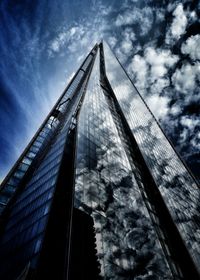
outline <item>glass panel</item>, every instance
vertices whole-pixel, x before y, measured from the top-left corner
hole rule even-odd
[[[144,203],[137,183],[133,174],[131,166],[119,134],[120,124],[117,128],[114,119],[115,117],[101,88],[99,80],[99,54],[95,62],[79,117],[78,126],[75,195],[75,206],[93,217],[96,235],[97,256],[101,265],[101,275],[107,279],[126,279],[131,278],[137,270],[137,278],[146,279],[149,275],[153,275],[158,278],[171,280],[172,276]]]
[[[114,56],[106,43],[104,43],[104,48],[106,72],[109,81],[115,94],[121,108],[126,118],[145,160],[163,198],[184,241],[199,269],[200,257],[200,247],[195,245],[200,243],[199,227],[194,218],[199,216],[199,205],[200,190],[168,141],[162,131],[154,117],[149,110],[141,97]]]
[[[57,179],[59,172],[65,146],[69,133],[70,129],[76,125],[76,121],[73,117],[84,91],[86,80],[79,86],[85,72],[80,70],[73,81],[62,100],[63,101],[70,97],[70,101],[62,106],[62,113],[61,118],[52,115],[49,119],[24,157],[22,161],[17,167],[13,177],[9,180],[10,184],[5,186],[5,193],[1,192],[0,201],[1,201],[0,209],[4,209],[1,206],[5,206],[11,196],[9,191],[16,190],[11,186],[17,182],[20,183],[22,178],[29,166],[34,161],[35,165],[29,180],[23,188],[21,192],[17,194],[16,198],[10,207],[8,220],[5,226],[4,233],[0,240],[0,266],[5,268],[5,273],[1,274],[4,269],[0,269],[0,278],[3,279],[7,278],[12,279],[16,279],[20,273],[15,271],[16,265],[18,265],[17,271],[23,268],[29,261],[32,267],[36,265],[36,254],[39,254],[44,235],[43,235],[49,215],[49,210],[51,206],[55,191]],[[44,152],[41,157],[37,158],[38,152]],[[52,142],[50,138],[54,137]],[[58,104],[57,110],[60,109]],[[12,266],[12,270],[8,269]],[[9,194],[8,199],[6,194]],[[31,261],[33,259],[33,266]]]

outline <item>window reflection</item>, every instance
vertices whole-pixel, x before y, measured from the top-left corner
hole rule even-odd
[[[134,87],[110,50],[106,43],[104,43],[104,48],[106,72],[107,76],[121,108],[125,116],[148,166],[173,218],[176,223],[177,227],[197,265],[199,268],[200,256],[200,249],[196,248],[195,244],[200,242],[198,230],[195,230],[195,225],[194,216],[199,215],[198,204],[200,194],[199,189],[194,181],[164,135],[155,119],[150,112],[140,96]]]
[[[79,117],[77,141],[76,176],[75,193],[75,206],[93,216],[96,233],[98,259],[101,265],[101,275],[108,279],[125,279],[134,275],[134,271],[138,269],[138,274],[142,277],[151,273],[154,275],[158,275],[158,279],[163,276],[167,279],[172,279],[171,273],[169,269],[146,208],[132,170],[129,159],[125,150],[119,134],[120,124],[116,125],[118,118],[112,111],[111,113],[112,108],[99,84],[99,55],[98,55],[93,69]],[[139,268],[139,264],[142,259],[148,260],[143,266]]]

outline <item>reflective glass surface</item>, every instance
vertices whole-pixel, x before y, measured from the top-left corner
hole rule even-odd
[[[34,269],[37,264],[37,260],[42,246],[46,228],[55,190],[66,142],[69,134],[74,124],[74,115],[76,111],[82,95],[84,91],[86,74],[83,81],[84,70],[80,69],[63,97],[56,108],[43,127],[18,166],[14,176],[11,176],[5,188],[8,193],[13,191],[12,185],[20,183],[27,169],[32,163],[36,165],[28,181],[23,187],[22,191],[18,194],[15,200],[10,207],[9,215],[4,232],[0,240],[0,278],[5,279],[16,279],[27,265]],[[91,56],[84,63],[85,69],[91,61]]]
[[[74,94],[78,87],[83,77],[85,72],[92,60],[93,56],[91,53],[85,60],[80,70],[77,72],[75,77],[65,91],[63,97],[62,97],[53,113],[48,119],[41,130],[36,136],[34,140],[31,145],[17,165],[15,167],[10,176],[9,180],[1,186],[0,195],[0,214],[1,214],[10,200],[17,189],[17,188],[33,161],[40,152],[44,150],[44,149],[55,134],[56,131],[61,122],[63,116],[66,112],[66,110],[72,109],[72,104],[69,104],[72,100],[74,98]],[[80,93],[81,92],[77,93],[75,98],[77,103],[80,97]],[[84,82],[81,89],[83,91]]]
[[[199,214],[199,205],[200,190],[192,177],[163,133],[156,120],[131,82],[128,77],[106,43],[104,43],[104,49],[106,72],[109,81],[129,125],[152,175],[178,229],[192,257],[198,268],[199,268],[200,258],[200,239]]]
[[[71,124],[67,117],[65,125],[58,136],[56,141],[50,148],[47,154],[33,174],[30,180],[20,195],[19,194],[16,201],[12,206],[10,212],[9,219],[0,243],[0,257],[1,267],[4,267],[5,271],[12,267],[13,271],[21,269],[25,268],[21,266],[30,262],[32,267],[33,267],[36,261],[36,258],[39,254],[45,231],[46,226],[56,184],[56,180],[58,175],[67,135]],[[1,268],[1,274],[3,272]]]
[[[112,110],[112,106],[106,97],[100,85],[99,55],[97,55],[79,117],[78,126],[76,167],[75,200],[75,207],[85,212],[93,217],[96,236],[97,255],[101,266],[101,275],[103,279],[173,279],[159,241],[143,199],[130,162],[129,156],[122,138],[120,135],[120,123],[117,124],[118,118]]]

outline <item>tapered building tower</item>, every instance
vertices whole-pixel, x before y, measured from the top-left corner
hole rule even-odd
[[[122,66],[113,54],[105,42],[94,47],[78,70],[60,98],[2,184],[0,192],[0,206],[1,212],[0,229],[0,279],[9,280],[29,280],[52,279],[65,280],[126,279],[145,280],[199,279],[200,265],[200,211],[199,200],[200,192],[195,180],[166,137],[155,118],[134,86]]]

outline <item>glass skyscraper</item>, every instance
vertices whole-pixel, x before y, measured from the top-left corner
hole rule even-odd
[[[170,143],[150,110],[123,68],[106,43],[103,42],[94,46],[33,138],[3,182],[0,191],[0,279],[11,280],[68,279],[72,280],[109,279],[122,280],[128,279],[143,280],[200,279],[200,228],[199,203],[200,191],[195,180]]]

